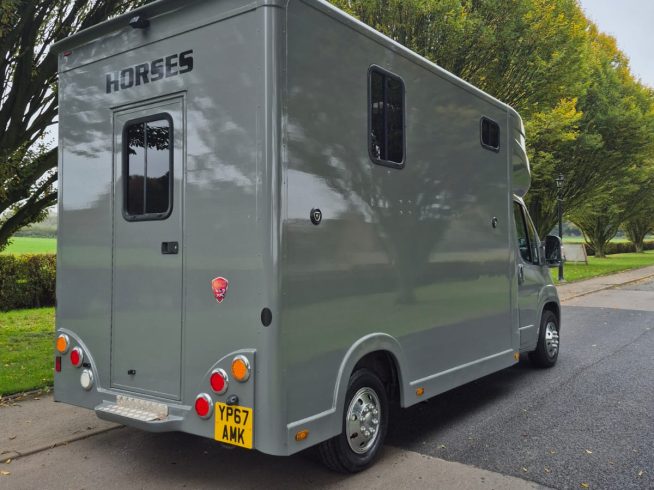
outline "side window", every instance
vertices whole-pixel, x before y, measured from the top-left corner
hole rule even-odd
[[[481,120],[481,142],[483,147],[492,151],[499,151],[500,147],[500,127],[496,122],[489,119],[484,116]]]
[[[404,97],[404,84],[400,78],[374,66],[369,73],[369,151],[371,159],[378,164],[399,168],[403,166],[405,154]]]
[[[522,259],[528,262],[532,262],[532,257],[529,236],[527,231],[527,227],[520,203],[514,202],[514,214],[516,227],[518,246]]]
[[[169,216],[172,209],[172,196],[173,134],[172,119],[166,114],[160,114],[155,116],[130,121],[125,124],[123,135],[123,146],[124,204],[123,211],[124,217],[128,220],[150,220],[165,219]]]
[[[533,224],[529,215],[525,212],[527,228],[528,232],[532,261],[535,264],[539,264],[539,255],[540,257],[539,248],[539,241]]]

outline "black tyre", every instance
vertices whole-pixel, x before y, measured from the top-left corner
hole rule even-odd
[[[542,316],[537,347],[534,351],[529,352],[529,358],[532,363],[541,368],[548,368],[553,367],[556,363],[558,358],[560,338],[559,333],[559,323],[553,311],[545,310]]]
[[[378,376],[368,369],[360,369],[352,374],[347,390],[341,434],[319,445],[318,450],[324,464],[332,470],[343,473],[354,473],[359,472],[371,466],[378,456],[385,439],[388,427],[389,403],[385,388]]]

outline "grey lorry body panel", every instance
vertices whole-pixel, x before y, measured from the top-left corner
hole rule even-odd
[[[398,376],[400,404],[408,406],[514,363],[520,344],[513,195],[523,196],[529,185],[529,165],[524,148],[524,129],[518,115],[509,107],[320,0],[246,2],[241,0],[173,2],[165,0],[142,7],[152,24],[146,30],[127,27],[129,13],[59,43],[60,81],[60,234],[58,246],[57,329],[83,348],[96,379],[90,391],[80,389],[78,370],[65,362],[55,377],[55,399],[96,410],[100,416],[152,431],[178,430],[213,438],[214,423],[198,418],[192,408],[197,394],[207,392],[218,402],[236,394],[241,405],[254,408],[254,448],[270,454],[289,455],[340,433],[347,379],[366,354],[382,351],[389,354]],[[173,119],[175,148],[173,209],[169,219],[159,222],[127,222],[122,218],[121,129],[127,119],[165,112]],[[403,170],[374,165],[368,153],[368,71],[374,64],[402,78],[405,86],[406,156]],[[104,75],[193,49],[194,70],[108,93]],[[119,394],[164,403],[170,408],[167,420],[144,422],[106,413],[102,408],[114,403]],[[228,370],[231,358],[243,353],[253,365],[248,383],[231,382],[225,396],[212,393],[208,379],[214,368]],[[480,145],[479,129],[482,116],[498,122],[502,141],[498,153],[486,150]],[[229,279],[228,295],[220,305],[213,299],[210,280],[219,276]],[[179,255],[160,255],[159,241],[179,241]],[[320,208],[324,218],[318,227],[309,221],[312,208]],[[538,309],[553,295],[544,283]],[[262,308],[272,311],[271,325],[262,326]],[[310,437],[300,443],[295,440],[297,430],[310,430]]]
[[[286,193],[287,204],[283,218],[282,299],[283,356],[287,369],[289,419],[296,422],[340,403],[321,383],[314,383],[316,371],[330,386],[337,383],[338,368],[349,347],[372,332],[387,333],[398,340],[408,364],[400,366],[408,382],[426,379],[427,396],[440,392],[467,379],[468,373],[485,374],[500,364],[513,362],[510,327],[509,280],[510,193],[507,175],[508,147],[504,143],[496,154],[481,147],[478,135],[480,118],[484,115],[498,122],[506,136],[508,119],[507,110],[462,89],[403,56],[390,53],[383,45],[332,19],[325,11],[303,2],[291,2],[288,12],[287,149]],[[403,78],[406,95],[406,166],[399,170],[372,164],[368,155],[367,126],[368,69],[372,63]],[[313,228],[307,218],[312,207],[322,209],[323,223]],[[417,401],[414,388],[403,404],[409,405]],[[491,228],[492,217],[499,217],[498,229]],[[327,45],[319,57],[311,55]],[[308,352],[301,346],[314,345]]]

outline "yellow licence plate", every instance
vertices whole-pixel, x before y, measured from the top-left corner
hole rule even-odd
[[[246,448],[251,450],[253,446],[253,410],[249,408],[226,404],[217,402],[215,406],[215,440],[221,442]]]

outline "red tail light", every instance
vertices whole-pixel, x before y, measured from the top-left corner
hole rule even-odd
[[[70,360],[72,365],[76,367],[80,367],[82,365],[84,356],[82,349],[80,347],[76,347],[71,351],[70,356]]]
[[[218,394],[223,394],[227,391],[228,383],[228,379],[227,375],[225,371],[221,369],[216,369],[218,370],[213,371],[210,378],[210,383],[213,391]]]
[[[199,417],[204,419],[208,419],[212,415],[213,409],[213,402],[210,396],[205,393],[201,393],[203,394],[198,395],[195,401],[195,410]]]
[[[61,359],[62,359],[61,356],[56,356],[55,359],[55,371],[57,372],[61,372],[61,366],[62,368]]]

